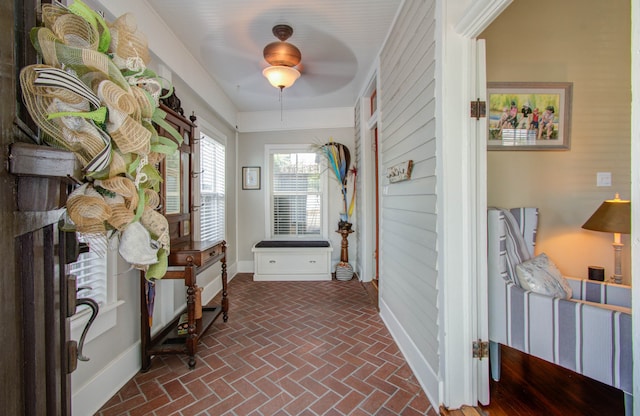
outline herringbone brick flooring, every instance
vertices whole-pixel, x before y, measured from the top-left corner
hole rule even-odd
[[[97,413],[101,416],[122,415],[208,415],[212,416],[323,415],[437,415],[381,320],[362,285],[354,279],[348,282],[252,282],[252,274],[238,274],[229,284],[230,309],[228,322],[217,321],[201,339],[195,370],[188,370],[184,356],[155,356],[150,371],[135,376]]]

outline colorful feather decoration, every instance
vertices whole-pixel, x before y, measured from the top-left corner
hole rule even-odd
[[[320,147],[321,152],[327,159],[329,168],[334,174],[340,185],[343,201],[343,209],[341,215],[341,220],[347,222],[354,212],[356,188],[355,180],[357,172],[356,168],[350,168],[350,153],[348,148],[344,145],[333,141],[333,138],[330,138],[329,142]],[[353,177],[353,192],[349,206],[347,206],[348,192],[347,184],[349,175]]]

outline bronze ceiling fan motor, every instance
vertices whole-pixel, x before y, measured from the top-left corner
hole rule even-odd
[[[263,54],[264,58],[271,66],[282,66],[293,67],[299,64],[301,60],[301,52],[296,46],[285,41],[290,38],[293,33],[293,29],[288,25],[281,24],[273,27],[272,32],[280,41],[273,42],[264,47]]]

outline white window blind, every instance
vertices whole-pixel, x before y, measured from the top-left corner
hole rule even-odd
[[[203,171],[200,177],[200,194],[201,198],[200,219],[200,236],[201,240],[208,240],[217,241],[225,239],[225,146],[201,132],[200,150],[201,154],[201,167]]]
[[[180,180],[181,176],[180,167],[180,152],[178,151],[165,157],[166,180],[165,184],[166,194],[166,207],[165,209],[166,213],[180,213]]]
[[[80,254],[76,262],[70,265],[70,273],[76,276],[76,285],[78,289],[87,288],[79,291],[77,295],[78,298],[91,298],[97,302],[101,307],[107,304],[107,259],[105,255],[99,255],[90,251]],[[80,306],[78,312],[82,308],[88,308],[85,306]]]
[[[271,224],[273,237],[294,237],[321,236],[322,200],[322,195],[320,183],[320,175],[321,169],[317,154],[312,152],[297,152],[275,151],[270,155]]]
[[[76,276],[76,285],[78,289],[87,288],[78,291],[76,298],[91,298],[99,304],[99,313],[85,339],[85,344],[117,325],[117,307],[125,302],[117,300],[117,276],[116,272],[117,256],[117,248],[112,245],[116,240],[102,242],[93,241],[95,250],[79,254],[77,261],[68,265],[68,272]],[[79,341],[82,332],[91,314],[88,305],[78,305],[75,314],[71,320],[71,338]]]

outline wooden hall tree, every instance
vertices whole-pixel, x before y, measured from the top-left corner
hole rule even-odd
[[[66,185],[53,181],[46,187],[47,179],[25,179],[32,185],[19,184],[23,179],[8,172],[7,167],[17,161],[9,156],[13,144],[20,143],[34,143],[26,132],[31,130],[17,87],[19,70],[26,64],[36,62],[36,54],[29,41],[28,32],[36,23],[36,14],[41,2],[37,0],[0,0],[0,53],[2,64],[0,71],[0,90],[3,94],[0,109],[0,141],[2,145],[0,179],[0,251],[3,255],[3,271],[0,280],[0,293],[2,293],[0,331],[5,341],[0,359],[0,415],[65,415],[71,413],[69,371],[73,366],[67,358],[68,334],[67,304],[63,282],[64,269],[60,261],[64,244],[60,244],[61,238],[57,225],[62,211],[38,198],[47,192],[64,194]],[[37,197],[32,200],[41,204],[38,208],[18,210],[18,199],[29,194]],[[35,184],[36,188],[25,189]]]

